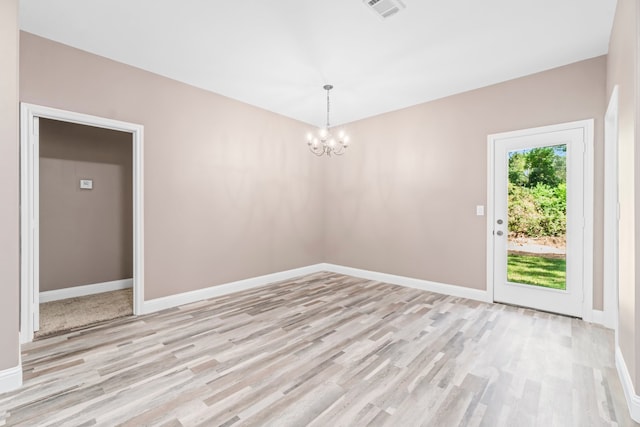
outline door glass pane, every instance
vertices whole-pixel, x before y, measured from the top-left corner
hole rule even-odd
[[[566,163],[567,145],[557,145],[555,146],[533,148],[509,152],[508,191],[508,235],[507,278],[508,282],[566,290]]]

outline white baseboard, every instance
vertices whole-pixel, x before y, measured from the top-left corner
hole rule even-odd
[[[620,348],[617,345],[615,352],[615,359],[617,371],[623,387],[624,392],[631,418],[636,422],[640,422],[640,397],[636,393],[626,364]]]
[[[203,300],[232,293],[268,285],[275,282],[292,279],[297,277],[322,271],[321,264],[313,265],[275,273],[237,281],[206,288],[145,301],[143,303],[143,314],[151,313],[165,309]]]
[[[143,315],[174,307],[232,293],[267,285],[273,283],[323,271],[332,272],[414,288],[443,294],[486,302],[492,302],[485,291],[406,277],[387,274],[352,268],[331,264],[323,263],[266,275],[247,279],[211,287],[178,294],[146,301],[143,304]]]
[[[106,282],[72,287],[55,290],[40,292],[39,295],[39,301],[42,303],[64,299],[83,296],[124,289],[133,287],[133,279],[123,279],[119,280]]]
[[[372,280],[413,288],[452,296],[465,298],[485,302],[493,302],[491,297],[486,290],[481,290],[441,283],[401,276],[389,274],[325,263],[320,265],[322,270]]]
[[[0,371],[0,394],[18,389],[22,386],[22,368],[21,363],[15,367]]]

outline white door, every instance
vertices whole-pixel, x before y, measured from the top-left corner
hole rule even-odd
[[[583,317],[584,211],[584,183],[586,135],[585,127],[560,126],[496,135],[489,139],[493,144],[493,209],[491,238],[493,242],[493,288],[495,301],[578,317]]]

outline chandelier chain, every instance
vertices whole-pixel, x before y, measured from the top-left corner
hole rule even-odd
[[[327,123],[326,125],[327,131],[330,127],[330,89],[327,89]]]

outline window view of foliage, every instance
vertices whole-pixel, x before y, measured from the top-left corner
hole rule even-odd
[[[566,145],[561,146],[536,148],[524,151],[512,152],[509,157],[508,215],[509,221],[509,234],[514,237],[528,237],[561,236],[566,234]]]
[[[532,239],[562,236],[566,236],[566,145],[546,147],[511,152],[509,156],[508,211],[509,239],[519,238]],[[507,281],[557,289],[566,289],[566,266],[564,257],[543,253],[510,252],[507,261]]]
[[[509,182],[519,186],[524,186],[530,188],[534,187],[539,184],[543,184],[553,187],[566,182],[566,145],[560,145],[562,146],[535,148],[529,150],[512,152],[509,157]]]

